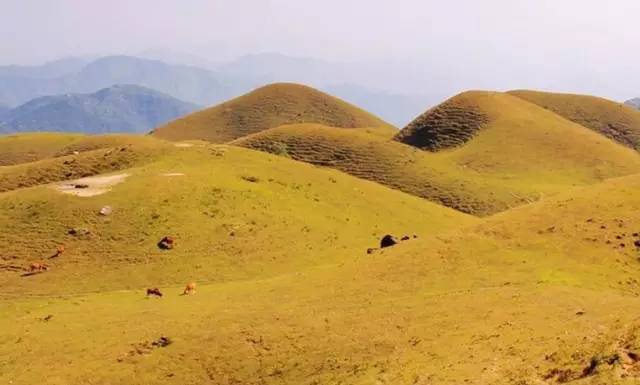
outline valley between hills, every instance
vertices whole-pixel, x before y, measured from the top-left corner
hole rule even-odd
[[[20,133],[0,136],[0,332],[0,384],[218,384],[223,385],[308,384],[451,384],[531,385],[554,384],[638,384],[640,378],[640,110],[594,96],[527,91],[467,91],[423,112],[404,128],[396,127],[363,109],[311,87],[278,82],[163,124],[146,134],[91,135],[57,132]]]

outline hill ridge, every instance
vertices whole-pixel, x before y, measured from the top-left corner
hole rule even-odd
[[[640,151],[640,112],[627,105],[596,96],[575,94],[527,90],[512,90],[507,93],[547,109],[571,121],[601,134],[628,147]]]
[[[188,140],[193,139],[204,140],[216,143],[224,143],[254,133],[286,124],[299,123],[318,123],[341,128],[367,128],[376,129],[385,135],[391,136],[396,131],[393,126],[356,106],[311,87],[294,83],[274,83],[256,89],[248,93],[218,105],[197,112],[155,129],[152,134],[165,139],[174,140]]]

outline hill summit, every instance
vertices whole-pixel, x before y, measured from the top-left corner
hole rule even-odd
[[[155,130],[154,134],[159,137],[171,140],[190,140],[197,139],[217,143],[224,143],[251,134],[282,125],[300,123],[317,123],[333,127],[348,128],[371,128],[378,129],[391,136],[395,130],[392,125],[369,113],[344,101],[307,86],[290,83],[276,83],[259,88],[249,93],[219,105],[200,111],[177,120]]]
[[[547,109],[569,120],[600,133],[626,146],[640,150],[640,112],[626,105],[595,96],[521,90],[509,91],[511,94]]]

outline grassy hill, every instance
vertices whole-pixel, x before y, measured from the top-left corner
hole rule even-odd
[[[82,135],[76,134],[40,133],[31,133],[27,134],[17,134],[0,136],[0,166],[5,166],[35,161],[55,156],[60,151],[82,137]]]
[[[291,273],[307,267],[366,255],[366,248],[377,247],[380,238],[387,233],[425,235],[467,223],[474,223],[475,219],[455,211],[382,186],[333,171],[262,153],[234,147],[196,145],[192,147],[171,147],[151,158],[137,146],[114,154],[137,153],[144,162],[133,163],[136,167],[125,171],[129,176],[107,194],[86,198],[62,194],[47,186],[17,190],[0,195],[0,223],[5,230],[0,236],[4,268],[1,272],[5,292],[71,293],[76,292],[140,288],[146,285],[174,285],[192,279],[202,282],[222,282]],[[49,260],[54,266],[50,272],[24,279],[14,269],[48,258],[60,243],[68,250],[62,258]],[[30,175],[50,174],[50,159],[15,167],[28,167]],[[170,252],[159,250],[156,245],[163,236],[176,237],[178,246]],[[94,167],[94,152],[84,153],[91,158],[76,158],[76,162]],[[104,206],[112,206],[114,213],[107,217],[98,216],[98,211]],[[20,180],[14,174],[1,180]],[[108,157],[105,165],[113,164]],[[69,234],[75,228],[79,234]]]
[[[296,270],[267,279],[218,280],[199,286],[196,296],[178,296],[185,278],[202,280],[209,274],[224,275],[230,262],[217,264],[227,236],[210,238],[211,244],[202,250],[191,249],[210,228],[206,221],[182,234],[177,248],[167,253],[131,253],[125,240],[128,228],[118,231],[120,252],[99,260],[90,253],[72,253],[50,272],[9,282],[3,288],[4,299],[0,302],[0,353],[4,358],[0,378],[3,382],[65,384],[95,383],[168,384],[202,383],[223,384],[369,384],[373,383],[456,384],[634,384],[640,376],[640,365],[634,357],[640,348],[640,326],[636,312],[639,301],[637,252],[632,246],[640,213],[627,208],[640,206],[640,176],[614,180],[458,227],[452,226],[384,251],[368,255],[339,247],[340,237],[327,248],[326,234],[336,231],[352,233],[346,221],[333,230],[318,225],[318,238],[297,228],[302,223],[277,226],[273,216],[264,232],[286,231],[282,242],[259,243],[284,253],[309,240],[315,249],[295,250]],[[157,172],[185,170],[190,182],[171,184],[158,200],[135,199],[135,203],[163,211],[155,221],[169,220],[162,226],[149,225],[148,211],[128,211],[140,230],[163,236],[168,228],[185,222],[180,218],[200,195],[197,185],[208,174],[222,175],[226,196],[216,203],[233,212],[221,223],[233,223],[232,217],[264,223],[253,213],[267,209],[271,216],[291,205],[321,221],[344,217],[346,201],[365,214],[357,228],[367,227],[362,240],[373,235],[371,203],[358,200],[374,199],[390,210],[399,195],[408,202],[409,211],[379,212],[383,222],[394,221],[404,229],[409,219],[435,225],[431,207],[421,215],[410,203],[420,201],[364,181],[357,200],[353,200],[354,180],[342,174],[231,147],[212,147],[172,155],[156,165],[132,171],[131,179],[97,200],[62,201],[75,211],[77,220],[89,218],[94,208],[106,202],[120,204],[120,198],[160,182]],[[2,206],[14,206],[9,215],[29,214],[22,206],[40,201],[47,190],[39,188],[1,195]],[[138,286],[145,275],[154,278],[166,295],[161,299],[146,299]],[[234,257],[238,271],[249,265],[270,265],[267,249],[246,258]],[[122,225],[120,213],[96,226],[101,238]],[[241,176],[273,171],[270,177],[287,184],[245,181]],[[30,297],[26,294],[64,288],[67,294],[60,297]],[[70,295],[111,286],[121,288],[123,279],[134,289]],[[246,229],[237,247],[246,247],[260,238]],[[90,250],[100,253],[106,243],[94,240]],[[293,223],[301,217],[284,211],[282,216]],[[183,200],[182,183],[194,194]],[[189,168],[190,163],[205,163],[212,168]],[[228,160],[240,165],[236,170],[223,166]],[[292,181],[291,168],[302,171]],[[82,215],[84,205],[92,206],[86,217]],[[87,274],[92,268],[101,268],[100,274]],[[314,201],[314,191],[326,205]],[[192,250],[178,257],[182,247]],[[119,265],[119,275],[108,272]],[[137,264],[138,275],[128,270]],[[198,255],[212,253],[203,261]],[[155,240],[151,235],[140,244]]]
[[[640,112],[630,106],[593,96],[517,90],[508,92],[511,94],[550,110],[565,118],[591,129],[629,147],[640,150]]]
[[[203,140],[215,143],[223,143],[254,133],[286,124],[299,123],[317,123],[335,127],[350,128],[369,128],[373,131],[389,137],[396,131],[392,126],[367,112],[343,101],[309,87],[286,83],[278,83],[259,88],[250,93],[208,109],[191,114],[154,130],[154,136],[170,140]]]
[[[434,153],[419,150],[414,147],[362,132],[341,130],[317,125],[293,125],[280,127],[239,139],[232,144],[269,152],[318,165],[330,167],[410,193],[464,212],[480,215],[496,213],[579,185],[596,183],[606,178],[640,172],[640,156],[633,151],[536,106],[509,95],[492,93],[475,93],[470,95],[479,103],[486,105],[485,111],[496,118],[477,134],[466,145],[449,150]],[[500,111],[513,110],[513,116],[501,116]]]
[[[137,145],[148,145],[162,143],[152,138],[142,136],[122,135],[117,134],[88,136],[80,134],[62,133],[45,133],[25,133],[0,136],[0,166],[8,166],[71,155],[77,152],[81,153],[94,150],[112,148],[120,146]]]
[[[7,165],[0,168],[0,192],[2,192],[54,182],[91,176],[132,167],[149,162],[173,147],[173,145],[151,137],[120,135],[90,136],[67,134],[36,133],[38,134],[23,134],[0,137],[0,149],[4,150],[0,165]]]
[[[0,382],[15,385],[207,384],[224,385],[338,384],[489,385],[631,385],[640,382],[640,203],[640,153],[519,97],[503,93],[469,91],[426,113],[393,140],[390,127],[344,129],[315,123],[285,125],[256,132],[222,145],[198,141],[171,143],[152,136],[79,136],[43,134],[0,138],[7,163],[0,168],[0,352]],[[385,234],[410,235],[396,246],[373,250]],[[176,240],[172,250],[161,250],[157,243],[166,235]],[[27,270],[32,262],[47,262],[48,270],[33,274]],[[180,295],[188,282],[197,282],[196,294]],[[160,299],[145,296],[147,288],[157,288],[164,294]],[[476,218],[419,197],[486,217]],[[94,191],[106,180],[114,181],[98,194],[79,194]]]

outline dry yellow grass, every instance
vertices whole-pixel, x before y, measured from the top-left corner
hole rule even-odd
[[[0,136],[0,166],[6,166],[35,161],[55,156],[60,151],[69,145],[82,138],[82,135],[76,134],[42,133],[29,133],[27,134],[19,134]]]
[[[392,136],[396,131],[394,127],[369,113],[353,105],[309,87],[290,83],[278,83],[259,88],[252,92],[221,104],[189,115],[154,130],[154,135],[168,140],[203,140],[215,143],[224,143],[240,137],[285,124],[300,123],[318,123],[334,127],[349,128],[367,128],[372,131],[388,137]]]
[[[18,291],[18,297],[0,300],[0,357],[0,380],[18,385],[36,383],[61,384],[236,384],[384,384],[507,385],[560,383],[630,385],[640,380],[640,363],[630,357],[640,351],[640,324],[635,309],[640,306],[637,252],[629,245],[640,222],[640,212],[627,209],[640,206],[640,176],[632,176],[570,193],[458,228],[453,227],[369,256],[333,247],[334,258],[307,265],[269,279],[249,279],[200,285],[195,296],[180,296],[183,285],[163,285],[164,299],[144,299],[144,288],[79,295],[32,297],[25,294],[64,286],[73,293],[85,264],[76,262],[58,271],[58,287],[47,284],[49,271],[6,286]],[[123,275],[136,281],[143,273],[161,280],[185,281],[171,263],[162,263],[153,256],[148,265],[138,265],[138,275],[125,271],[127,263],[121,260],[105,269],[83,287],[98,288]],[[0,200],[12,204],[38,202],[38,190],[30,190],[28,195],[6,194]],[[302,177],[322,174],[339,176],[338,187],[349,177],[302,165]],[[266,157],[230,148],[230,159],[238,163],[240,155],[255,162]],[[420,219],[413,211],[382,217],[393,220]],[[149,181],[110,194],[130,197]],[[283,166],[277,179],[286,178],[291,161],[272,159]],[[280,196],[278,185],[265,185],[262,193],[271,202],[269,190]],[[323,216],[331,212],[323,205],[305,213]],[[250,208],[255,200],[243,199],[244,205],[229,205],[240,211]],[[336,200],[344,199],[352,184],[336,191]],[[299,254],[315,260],[322,247]],[[203,262],[182,257],[183,268]],[[176,158],[159,169],[182,164],[185,159]],[[215,272],[219,267],[205,264],[199,272]],[[313,183],[314,188],[333,190],[332,184]],[[169,346],[152,344],[163,336],[170,340]],[[108,274],[108,270],[120,264],[120,274]],[[137,194],[137,203],[149,204]],[[295,242],[281,243],[286,250]],[[182,205],[171,200],[173,210]],[[192,160],[202,164],[201,154]],[[154,166],[143,173],[158,171]],[[303,198],[300,207],[309,206]],[[423,215],[425,223],[433,219]]]
[[[345,131],[317,125],[291,125],[269,130],[236,140],[232,144],[292,157],[297,160],[334,168],[362,178],[372,180],[459,210],[477,215],[491,214],[565,190],[574,186],[596,183],[605,179],[640,172],[640,157],[638,153],[540,107],[508,94],[491,92],[469,92],[447,101],[444,108],[440,107],[427,113],[410,126],[411,135],[401,132],[394,141],[360,132]],[[403,140],[427,149],[440,149],[436,152],[424,151],[398,141]],[[482,125],[468,121],[482,115]],[[435,138],[424,146],[420,145],[426,137]],[[453,120],[458,120],[458,125],[449,124]]]
[[[0,136],[0,167],[32,162],[69,155],[79,152],[83,152],[120,146],[137,145],[148,145],[159,142],[153,138],[146,136],[112,134],[108,135],[96,135],[92,136],[80,134],[66,133],[29,133]]]
[[[593,96],[518,90],[508,92],[511,94],[550,110],[567,119],[591,129],[629,147],[640,150],[640,112],[630,106]]]
[[[476,222],[475,218],[380,185],[337,172],[255,151],[229,146],[198,146],[184,148],[172,147],[121,173],[128,176],[101,195],[80,197],[64,194],[47,185],[0,194],[0,227],[7,230],[0,232],[0,279],[3,283],[0,292],[58,294],[182,284],[194,279],[201,283],[262,278],[365,255],[368,247],[377,247],[380,238],[387,233],[424,235]],[[53,269],[36,277],[20,277],[21,271],[34,261],[47,260],[61,243],[66,246],[65,256],[50,260]],[[163,236],[176,237],[177,247],[169,252],[160,251],[156,245]],[[98,216],[99,209],[109,205],[114,212],[108,216]],[[49,166],[42,161],[27,165],[48,172]],[[87,193],[94,189],[92,178],[81,183],[88,183]]]
[[[54,147],[55,153],[51,154],[50,148],[37,153],[38,157],[44,157],[47,153],[53,156],[32,162],[15,164],[10,166],[0,167],[0,192],[2,192],[60,181],[80,178],[120,170],[142,164],[150,161],[162,153],[171,149],[172,145],[155,138],[135,136],[74,137],[72,143],[67,143],[65,135],[54,135],[50,138],[65,140],[64,146]],[[28,141],[29,151],[33,148],[35,142],[45,142],[49,139],[49,135],[34,134]],[[18,156],[13,156],[14,161],[22,158]]]
[[[83,144],[81,153],[0,168],[0,182],[14,191],[0,192],[0,349],[0,384],[109,385],[171,385],[200,384],[223,385],[339,384],[484,385],[633,385],[640,383],[640,247],[640,174],[610,178],[640,171],[638,153],[540,107],[508,94],[473,92],[449,101],[461,109],[442,108],[434,124],[426,123],[436,140],[421,141],[422,122],[413,131],[413,146],[361,129],[348,130],[314,124],[294,124],[266,130],[222,146],[198,142],[171,144],[149,137],[138,143],[113,141],[110,149]],[[74,197],[40,184],[65,175],[66,162],[79,162],[73,173],[95,173],[126,167],[126,177],[100,196]],[[367,253],[385,233],[420,235],[390,248]],[[396,190],[400,189],[475,213],[505,212],[478,219]],[[48,261],[50,270],[31,275],[24,274],[31,261]],[[155,244],[164,236],[176,238],[175,249],[162,252]],[[147,287],[159,287],[163,298],[144,298]],[[197,294],[180,296],[188,282],[197,282]],[[448,130],[451,121],[460,123],[465,135]],[[59,244],[66,246],[64,255],[48,259]],[[15,181],[29,181],[34,187],[18,189]],[[106,204],[113,209],[109,216],[97,214]],[[246,146],[281,155],[275,156],[239,147]],[[482,125],[466,124],[480,116]]]

